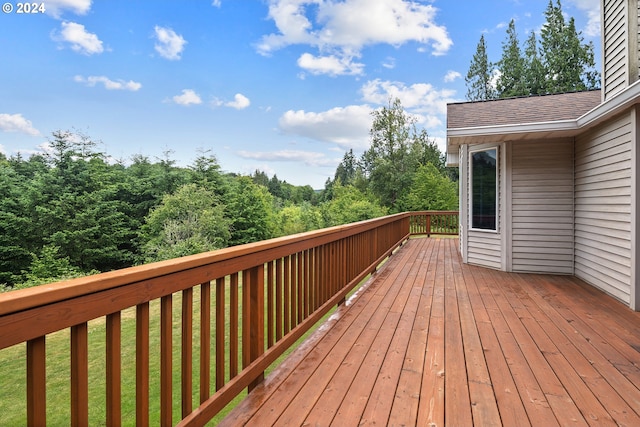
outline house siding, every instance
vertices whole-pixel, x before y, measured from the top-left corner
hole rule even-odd
[[[511,241],[511,270],[518,272],[539,272],[561,274],[573,274],[573,206],[574,200],[573,139],[542,141],[520,144],[512,144],[511,162],[511,188],[512,192],[511,207],[512,228]]]
[[[629,304],[631,292],[631,248],[632,158],[632,115],[627,113],[576,139],[575,166],[575,275],[619,299]]]
[[[632,64],[633,75],[631,80],[631,84],[639,79],[640,79],[640,15],[640,2],[637,0],[633,0],[636,2],[635,9],[635,15],[632,19],[633,25],[632,30],[629,32],[633,34],[632,44],[634,47],[633,52],[636,54],[630,58],[630,64]]]
[[[603,50],[603,96],[605,101],[628,86],[628,64],[627,60],[628,54],[629,37],[627,31],[628,26],[627,7],[627,0],[617,0],[604,2],[604,18],[603,33],[604,37]]]
[[[466,258],[468,263],[496,269],[503,269],[503,242],[501,233],[505,226],[502,208],[504,204],[503,198],[504,194],[503,189],[503,170],[504,148],[503,144],[480,144],[478,145],[473,145],[468,148],[465,165],[467,170],[466,175],[466,190],[465,199],[466,213],[465,217],[467,230],[466,237]],[[471,151],[494,148],[498,147],[497,171],[498,181],[498,204],[497,211],[498,217],[497,232],[487,231],[472,230],[470,226],[470,193],[471,189],[470,180],[471,175],[469,161]]]

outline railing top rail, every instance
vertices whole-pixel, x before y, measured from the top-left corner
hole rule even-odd
[[[424,211],[413,211],[409,213],[412,216],[427,214],[433,214],[452,215],[456,215],[460,212],[456,210],[446,211],[441,211],[428,210]]]
[[[0,294],[0,316],[90,294],[179,272],[241,258],[238,263],[236,272],[273,259],[279,256],[284,256],[341,238],[365,231],[411,216],[413,214],[406,212],[389,216],[292,235],[253,243],[235,246],[213,251],[99,274]]]

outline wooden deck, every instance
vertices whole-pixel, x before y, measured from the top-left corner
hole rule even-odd
[[[462,264],[457,248],[458,239],[423,239],[410,239],[354,298],[232,411],[220,425],[293,425],[465,426],[640,425],[640,315],[575,278],[561,276],[510,274]]]

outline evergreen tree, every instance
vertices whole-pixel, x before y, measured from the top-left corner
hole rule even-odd
[[[482,35],[478,44],[476,52],[473,57],[467,74],[465,78],[467,86],[467,99],[471,101],[486,100],[496,99],[496,91],[493,86],[494,66],[488,59],[484,35]]]
[[[567,24],[563,14],[560,0],[556,0],[556,5],[550,0],[545,12],[546,22],[541,31],[541,60],[545,70],[545,93],[558,93],[596,88],[598,84],[598,74],[595,70],[595,63],[593,49],[593,44],[584,44],[581,33],[577,32],[574,19],[570,18]]]
[[[198,155],[191,165],[187,166],[190,172],[190,182],[197,184],[198,186],[205,187],[210,189],[218,194],[222,194],[224,192],[223,180],[221,176],[219,163],[215,155],[210,154],[210,150],[206,150],[198,149]]]
[[[545,93],[545,70],[538,53],[538,43],[536,35],[533,30],[526,42],[525,47],[523,78],[526,89],[525,95],[539,95]]]
[[[29,238],[28,234],[30,226],[29,221],[22,215],[23,211],[21,198],[24,191],[23,182],[10,163],[6,161],[0,161],[0,284],[13,285],[21,280],[22,271],[26,270],[30,264],[32,259],[30,252],[25,246],[25,241]]]
[[[356,177],[356,172],[358,166],[356,157],[354,156],[353,149],[351,149],[347,152],[346,152],[341,162],[338,166],[335,173],[334,180],[339,181],[344,185],[352,184]]]
[[[574,18],[565,19],[560,0],[549,0],[545,15],[546,21],[541,31],[540,44],[533,31],[525,43],[523,57],[515,28],[515,21],[511,21],[507,30],[507,38],[503,45],[502,57],[497,64],[498,77],[494,87],[494,67],[487,57],[484,36],[481,37],[466,78],[467,90],[467,99],[474,101],[509,97],[548,94],[595,89],[599,87],[599,73],[595,70],[594,48],[593,43],[585,43],[581,33],[576,30]]]
[[[497,91],[498,97],[503,98],[527,95],[529,94],[527,86],[524,77],[525,62],[521,52],[520,45],[515,26],[515,21],[512,19],[509,24],[507,31],[507,39],[503,44],[502,56],[500,60],[497,64],[498,68],[499,76],[497,80]]]

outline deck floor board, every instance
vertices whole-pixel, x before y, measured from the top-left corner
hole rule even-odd
[[[640,425],[640,314],[575,278],[564,276],[504,273],[462,263],[457,249],[458,239],[410,239],[334,317],[297,350],[220,423],[225,426],[306,425],[356,426],[361,425],[479,425]]]

